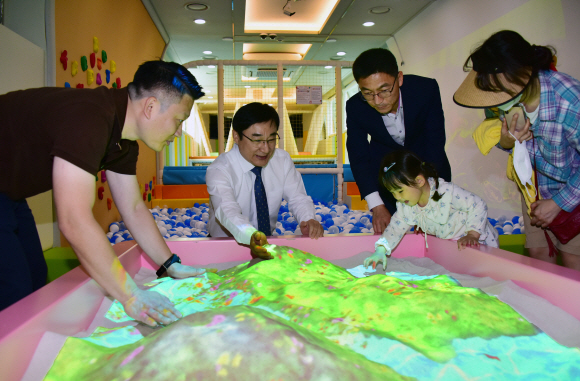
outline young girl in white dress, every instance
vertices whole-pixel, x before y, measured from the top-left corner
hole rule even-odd
[[[482,244],[498,248],[498,233],[487,220],[487,205],[480,197],[438,177],[435,169],[431,164],[423,162],[413,153],[405,151],[396,151],[385,156],[381,165],[380,183],[397,199],[397,210],[381,237],[375,244],[375,253],[364,260],[364,267],[373,264],[373,269],[380,261],[386,269],[387,260],[386,255],[390,255],[393,249],[397,246],[412,225],[424,232],[427,246],[427,233],[439,238],[457,240],[459,250],[469,246],[477,247]]]

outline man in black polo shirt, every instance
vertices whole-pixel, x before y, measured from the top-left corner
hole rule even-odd
[[[46,280],[47,268],[33,218],[25,198],[53,189],[60,230],[71,244],[84,268],[112,296],[121,302],[129,316],[153,326],[158,322],[168,324],[181,316],[168,299],[158,293],[141,291],[121,265],[92,213],[95,196],[95,177],[98,171],[107,169],[107,179],[117,207],[136,241],[160,267],[159,273],[167,272],[170,277],[181,278],[196,275],[206,271],[179,264],[179,258],[171,253],[141,197],[136,175],[139,139],[156,152],[181,134],[181,123],[189,117],[194,101],[205,95],[193,75],[180,64],[150,60],[141,65],[127,88],[109,89],[102,87],[90,89],[42,88],[11,92],[0,96],[0,255],[4,264],[0,269],[0,310],[8,306],[43,286]]]

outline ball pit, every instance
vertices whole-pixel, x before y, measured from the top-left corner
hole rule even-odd
[[[177,208],[157,207],[150,210],[161,234],[165,239],[178,238],[196,238],[208,236],[207,225],[209,218],[209,203],[202,204],[196,203],[190,208]],[[315,217],[323,226],[325,234],[341,234],[374,233],[372,225],[372,211],[350,210],[347,205],[334,202],[325,203],[318,201],[314,201],[315,209]],[[279,211],[275,229],[272,233],[273,236],[294,235],[302,235],[298,221],[289,210],[287,201],[283,200]],[[525,230],[523,224],[523,217],[515,216],[510,219],[504,215],[496,219],[488,218],[492,226],[494,226],[500,235],[523,234]],[[113,244],[133,239],[122,220],[109,225],[108,239]]]

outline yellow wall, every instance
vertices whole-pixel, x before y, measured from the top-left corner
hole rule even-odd
[[[86,56],[89,68],[93,69],[95,75],[100,72],[104,85],[106,85],[105,69],[110,69],[111,60],[116,62],[116,72],[111,74],[111,81],[107,87],[111,87],[115,78],[120,77],[123,88],[132,80],[134,73],[142,62],[160,58],[165,44],[145,8],[139,0],[101,0],[83,1],[55,0],[55,36],[56,56],[58,61],[63,50],[67,50],[68,66],[66,72],[59,61],[57,66],[56,85],[60,87],[69,82],[73,88],[78,83],[83,83],[86,88],[97,88],[96,80],[90,87],[87,83],[87,74],[81,70],[81,56]],[[156,160],[155,152],[139,142],[140,150],[137,172],[137,177],[140,184],[148,183],[155,176]],[[109,211],[105,200],[112,197],[106,182],[103,201],[96,198],[93,210],[95,217],[105,231],[109,224],[120,219],[119,213],[115,206]],[[90,67],[90,55],[93,51],[93,36],[99,39],[99,49],[95,57],[101,58],[101,49],[106,51],[108,60],[99,71],[95,63],[94,69]],[[78,61],[78,73],[74,78],[71,74],[72,60]],[[97,188],[103,185],[100,180],[96,184]],[[63,238],[63,246],[68,245]]]

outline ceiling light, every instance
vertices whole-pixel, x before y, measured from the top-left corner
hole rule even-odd
[[[213,98],[212,96],[210,96],[206,98],[210,99],[214,99]]]
[[[323,68],[328,69],[330,69],[334,67],[332,66],[326,66]]]
[[[363,23],[363,26],[368,27],[375,25],[375,23],[373,22],[369,22],[371,21]]]
[[[344,59],[342,57],[334,56],[329,58],[332,60],[340,60]]]
[[[340,51],[341,52],[337,52],[336,55],[338,56],[342,56],[346,55],[346,52]]]
[[[269,106],[273,106],[273,104],[268,104]]]
[[[202,54],[210,55],[214,52],[207,50],[202,52],[204,53]]]
[[[233,41],[233,38],[231,37],[223,37],[222,40],[225,41]]]
[[[390,8],[386,6],[377,6],[377,7],[370,8],[368,12],[371,14],[385,14],[391,11],[391,8]]]
[[[197,19],[193,21],[197,24],[204,24],[207,22],[203,19]]]
[[[338,41],[334,38],[329,38],[325,41],[328,42],[332,43]]]
[[[192,11],[204,11],[210,8],[209,7],[209,6],[205,4],[199,3],[190,3],[185,5],[185,8]]]
[[[249,85],[247,85],[243,87],[247,88],[250,88],[252,86]]]
[[[212,69],[216,67],[215,65],[208,65],[208,68]]]

